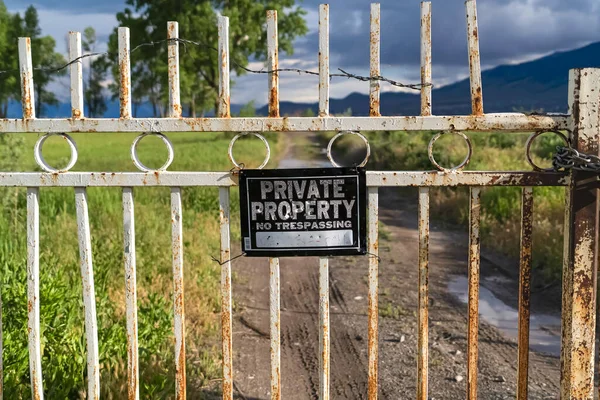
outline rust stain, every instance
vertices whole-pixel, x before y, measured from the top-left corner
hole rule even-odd
[[[186,399],[186,370],[185,347],[185,340],[182,340],[179,350],[179,356],[177,361],[176,370],[176,386],[177,384],[176,393],[176,398],[182,400]]]
[[[119,66],[120,70],[120,118],[130,118],[131,116],[128,109],[130,98],[129,88],[130,86],[129,54],[128,51],[124,56],[123,61]]]
[[[29,78],[26,73],[22,73],[22,86],[23,96],[22,100],[23,114],[23,119],[29,119],[33,118],[32,94],[30,89]]]
[[[72,108],[72,115],[73,119],[80,119],[82,116],[82,111],[80,109],[76,108]]]
[[[37,373],[36,369],[32,369],[32,371],[31,372],[34,378],[32,380],[32,384],[33,388],[32,389],[33,395],[33,399],[36,400],[40,400],[41,396],[40,395],[40,389],[38,385],[37,374]]]
[[[275,117],[275,118],[280,116],[279,111],[279,98],[278,93],[277,86],[274,84],[270,90],[269,101],[269,117]],[[277,67],[273,68],[277,70]]]
[[[468,355],[467,374],[467,399],[472,400],[477,400],[477,377],[478,351],[479,305],[478,306],[479,298],[480,240],[479,232],[480,226],[480,189],[471,188],[470,221],[470,230],[469,259],[468,280],[469,284],[468,297],[468,330],[467,351]]]
[[[520,267],[519,292],[519,311],[518,334],[518,360],[517,389],[517,400],[526,400],[528,397],[528,377],[529,343],[530,309],[531,283],[532,243],[533,217],[533,194],[531,188],[523,188],[522,203],[521,242]]]

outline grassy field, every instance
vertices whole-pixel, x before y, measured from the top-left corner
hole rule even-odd
[[[546,282],[560,282],[562,266],[564,203],[564,188],[539,187],[534,189],[534,202],[533,263],[538,276]],[[521,188],[484,188],[482,192],[482,243],[489,248],[500,251],[518,260],[520,223]],[[433,132],[366,132],[372,151],[371,161],[367,167],[371,169],[400,170],[430,170],[434,169],[428,158],[427,147]],[[525,143],[530,134],[512,133],[472,133],[467,133],[473,144],[473,156],[466,170],[485,171],[531,171],[525,157]],[[431,209],[432,217],[442,222],[467,226],[469,194],[468,188],[434,188],[431,192]],[[456,135],[445,135],[434,146],[434,155],[439,164],[446,167],[458,165],[468,152],[463,140]],[[557,145],[562,145],[561,141],[551,134],[539,137],[533,147],[534,159],[539,166],[551,167],[551,159]],[[347,138],[338,143],[342,151],[360,151],[364,145],[356,138]]]
[[[73,188],[45,188],[40,191],[41,287],[40,292],[44,390],[48,399],[76,399],[84,397],[86,372],[83,308]],[[170,208],[170,188],[135,188],[135,195],[141,398],[172,398],[174,393],[174,353]],[[220,377],[219,332],[220,304],[219,291],[220,267],[210,257],[219,255],[218,190],[213,188],[187,188],[183,190],[186,330],[188,397],[203,399],[206,386],[219,387],[214,381]],[[126,398],[126,343],[121,188],[90,188],[88,192],[100,343],[102,398]],[[0,221],[0,283],[3,313],[5,399],[30,398],[27,337],[26,224],[26,189],[4,189],[1,196],[3,209]],[[227,157],[227,147],[232,135],[201,133],[197,134],[168,134],[175,147],[175,160],[170,171],[227,171],[232,167]],[[79,160],[74,171],[135,171],[128,151],[136,134],[73,134],[79,149]],[[34,135],[25,135],[17,147],[26,150],[20,153],[4,145],[0,152],[4,157],[0,164],[2,170],[27,171],[39,170],[33,160],[33,146],[38,137]],[[146,138],[139,146],[140,159],[150,167],[159,167],[166,158],[166,150],[158,138]],[[262,141],[246,139],[238,141],[236,156],[249,167],[260,163],[264,154]],[[44,147],[44,156],[51,165],[65,165],[69,155],[68,146],[59,138],[51,138]],[[239,241],[237,190],[232,191],[232,240]],[[277,155],[277,136],[272,134],[269,138],[273,151]]]

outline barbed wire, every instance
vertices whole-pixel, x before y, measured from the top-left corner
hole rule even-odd
[[[362,76],[348,72],[341,68],[337,68],[340,73],[329,74],[329,79],[338,77],[368,82],[378,81],[388,83],[396,87],[415,90],[419,90],[424,87],[434,87],[431,83],[406,84],[380,75],[374,76]],[[187,45],[193,45],[218,52],[219,50],[213,46],[201,42],[180,38],[171,38],[162,40],[146,42],[138,45],[131,50],[129,54],[133,54],[143,47],[154,47],[162,44],[176,42],[184,45],[184,53],[187,53]],[[267,74],[289,72],[294,72],[300,74],[319,76],[320,72],[296,68],[261,69],[257,70],[249,68],[231,59],[232,64],[249,73],[256,74]],[[109,52],[95,52],[82,55],[62,65],[54,67],[36,67],[32,69],[35,71],[53,73],[61,71],[76,63],[88,58],[102,56],[107,56],[110,58],[116,58],[116,54],[112,54]],[[19,72],[19,69],[0,70],[0,75]]]

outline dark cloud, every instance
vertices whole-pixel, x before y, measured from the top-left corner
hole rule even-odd
[[[598,0],[479,0],[478,8],[482,61],[484,65],[490,66],[564,49],[576,48],[586,43],[600,39],[600,12]],[[368,64],[369,44],[369,4],[363,0],[339,0],[330,2],[330,47],[332,66],[336,61],[341,66],[366,68]],[[381,0],[382,45],[382,64],[391,64],[397,66],[418,67],[420,48],[420,2],[415,0],[404,1],[392,0]],[[432,24],[433,56],[434,64],[449,66],[467,65],[466,20],[464,2],[455,0],[432,0],[433,19]],[[302,46],[313,49],[318,48],[318,36],[315,31]],[[317,0],[306,0],[304,5],[315,10],[319,7]]]
[[[125,6],[125,0],[103,0],[101,1],[79,0],[3,0],[9,10],[23,9],[33,4],[36,8],[43,9],[50,9],[58,11],[62,11],[74,14],[107,13],[116,13],[123,10]]]

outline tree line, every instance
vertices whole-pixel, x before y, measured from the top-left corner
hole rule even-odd
[[[267,52],[266,10],[274,9],[278,11],[279,49],[287,54],[293,54],[293,40],[307,33],[305,11],[296,5],[296,0],[178,0],[166,2],[162,0],[126,0],[124,10],[116,14],[118,25],[131,28],[131,49],[143,43],[162,42],[158,44],[141,47],[131,55],[131,92],[134,117],[142,104],[149,103],[155,116],[165,116],[168,103],[168,65],[166,37],[168,21],[178,21],[180,37],[203,45],[180,44],[180,67],[181,99],[185,116],[197,117],[216,109],[219,87],[219,59],[217,51],[217,19],[220,14],[230,18],[230,63],[233,76],[243,75],[250,60],[264,61]],[[46,108],[60,103],[55,94],[47,88],[50,83],[67,73],[67,69],[55,72],[42,71],[38,68],[50,68],[66,64],[65,57],[56,51],[56,42],[54,38],[42,35],[37,10],[31,5],[22,16],[18,13],[11,14],[0,0],[0,70],[18,70],[17,37],[31,37],[34,74],[37,116],[42,116]],[[108,55],[83,59],[84,75],[85,116],[94,117],[102,116],[106,112],[108,101],[118,99],[120,73],[118,66],[118,38],[116,26],[108,39]],[[0,75],[0,117],[6,117],[9,103],[21,99],[19,73]],[[84,54],[97,52],[100,45],[94,29],[90,27],[83,32],[82,45]]]

